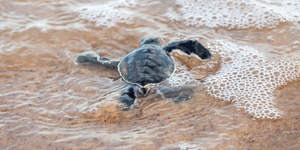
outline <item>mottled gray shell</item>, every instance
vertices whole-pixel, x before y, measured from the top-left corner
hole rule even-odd
[[[121,60],[118,66],[118,70],[124,81],[130,84],[134,84],[139,86],[143,88],[145,88],[150,85],[160,83],[164,81],[172,75],[174,71],[174,63],[173,59],[169,56],[162,50],[160,46],[155,45],[151,44],[145,44],[140,47],[127,55]]]

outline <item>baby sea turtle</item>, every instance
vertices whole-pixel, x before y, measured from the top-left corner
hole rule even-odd
[[[131,52],[124,57],[120,60],[112,60],[106,57],[102,57],[97,53],[93,51],[89,51],[78,54],[75,60],[78,64],[86,63],[90,63],[99,65],[107,68],[114,69],[118,69],[120,75],[123,79],[128,85],[122,93],[118,100],[125,105],[123,109],[128,111],[138,95],[147,95],[152,85],[156,85],[166,80],[174,73],[175,67],[173,59],[172,59],[169,54],[173,49],[178,49],[188,54],[193,53],[197,55],[202,59],[211,59],[211,53],[202,45],[198,41],[194,40],[184,40],[172,42],[168,44],[163,48],[157,37],[150,36],[152,37],[146,37],[141,40],[139,48]],[[179,88],[175,88],[165,87],[161,86],[158,90],[158,93],[164,98],[169,98],[173,99],[174,103],[179,103],[187,100],[191,98],[194,94],[193,89],[183,86]]]

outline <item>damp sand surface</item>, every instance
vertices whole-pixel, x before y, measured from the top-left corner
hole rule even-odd
[[[219,39],[227,40],[239,45],[249,46],[263,53],[271,61],[294,59],[300,59],[300,26],[298,22],[288,22],[282,23],[271,29],[258,29],[254,28],[240,29],[229,29],[222,27],[190,26],[186,25],[184,20],[170,21],[166,14],[169,9],[176,10],[180,7],[172,1],[135,1],[134,7],[125,7],[123,12],[130,12],[136,16],[122,22],[113,22],[114,18],[106,20],[111,24],[97,26],[96,21],[85,20],[75,11],[84,6],[106,6],[109,1],[98,1],[68,0],[64,1],[30,0],[25,1],[13,0],[1,0],[0,5],[0,134],[0,149],[175,149],[273,149],[299,149],[300,145],[300,78],[295,79],[282,86],[278,87],[272,94],[275,98],[274,107],[280,111],[281,115],[278,119],[258,119],[243,110],[234,106],[234,102],[217,99],[207,93],[205,87],[205,78],[197,79],[200,82],[188,84],[196,90],[193,98],[181,104],[175,104],[169,100],[156,98],[152,96],[140,97],[130,111],[121,111],[117,98],[126,86],[121,80],[117,71],[93,66],[80,66],[73,64],[76,54],[90,50],[96,51],[102,56],[118,59],[127,54],[139,46],[139,40],[145,36],[154,35],[161,37],[165,43],[186,38],[195,38],[207,47],[211,41]],[[210,71],[207,76],[217,74],[217,68]],[[112,14],[116,11],[108,6],[106,10]],[[194,76],[198,76],[197,72],[191,69],[189,73]]]

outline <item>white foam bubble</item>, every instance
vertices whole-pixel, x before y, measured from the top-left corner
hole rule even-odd
[[[184,20],[187,25],[197,26],[220,27],[226,27],[230,29],[235,28],[240,29],[244,29],[252,27],[259,28],[273,28],[281,22],[294,21],[300,21],[300,1],[296,0],[284,0],[286,1],[278,0],[238,0],[240,1],[232,0],[176,0],[176,4],[181,6],[180,10],[182,14],[178,15],[169,10],[168,16],[170,20]]]
[[[180,150],[187,150],[185,149],[194,150],[198,150],[197,145],[195,144],[181,143],[183,144],[178,145],[180,148]]]
[[[205,88],[210,95],[226,101],[232,101],[236,107],[245,109],[246,112],[253,114],[257,118],[265,118],[274,119],[280,117],[280,111],[274,107],[274,98],[273,93],[276,88],[298,77],[300,73],[300,60],[284,60],[273,62],[267,60],[264,54],[248,46],[240,46],[224,40],[218,40],[209,48],[214,51],[218,51],[221,58],[221,68],[217,73],[206,78]]]
[[[182,65],[177,62],[175,62],[176,66],[176,70],[172,76],[168,79],[167,80],[168,83],[173,87],[178,87],[194,82],[196,82],[196,78],[194,76],[188,69],[185,65]]]
[[[114,26],[118,23],[132,24],[133,20],[133,13],[128,11],[124,9],[120,9],[120,7],[134,7],[136,4],[135,0],[116,0],[118,1],[113,1],[106,4],[100,5],[86,6],[76,9],[75,12],[79,13],[80,17],[82,18],[96,23],[97,26],[105,26],[110,27]]]

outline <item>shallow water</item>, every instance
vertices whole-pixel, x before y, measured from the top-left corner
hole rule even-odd
[[[94,50],[102,56],[119,59],[138,47],[140,39],[145,36],[154,35],[159,36],[166,43],[177,40],[185,39],[195,39],[213,50],[218,49],[211,44],[218,40],[228,41],[236,45],[247,46],[257,50],[259,55],[264,54],[263,58],[271,62],[283,61],[294,59],[293,63],[299,66],[300,48],[300,27],[299,20],[290,21],[284,20],[269,29],[268,24],[260,30],[254,25],[243,29],[237,28],[230,28],[224,25],[188,24],[189,20],[185,20],[186,16],[175,20],[170,17],[184,14],[188,16],[188,12],[180,11],[183,6],[173,1],[152,1],[148,0],[128,1],[113,1],[121,4],[115,4],[109,1],[83,0],[68,0],[64,1],[52,0],[1,0],[0,5],[0,90],[0,149],[7,149],[298,149],[300,145],[300,80],[299,75],[281,86],[274,86],[276,91],[270,91],[274,99],[271,103],[281,116],[276,119],[258,119],[243,109],[238,109],[233,102],[215,98],[206,86],[206,78],[197,79],[204,74],[207,79],[216,76],[224,63],[220,59],[212,69],[207,68],[200,71],[194,68],[187,69],[190,76],[189,80],[196,80],[186,83],[194,88],[196,94],[192,99],[180,104],[173,104],[171,100],[157,99],[151,95],[139,98],[133,108],[127,112],[121,111],[117,100],[120,93],[126,86],[118,76],[118,72],[99,67],[89,67],[74,65],[75,54],[90,50]],[[258,1],[258,5],[273,7],[271,3]],[[178,79],[173,79],[179,81],[183,80],[177,72]],[[222,49],[215,53],[221,55]],[[94,14],[93,18],[86,18]]]

